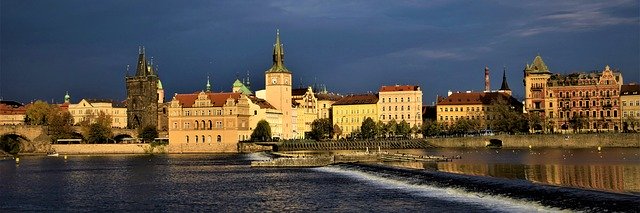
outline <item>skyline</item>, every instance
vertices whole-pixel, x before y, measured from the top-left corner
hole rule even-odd
[[[94,3],[79,11],[75,7],[85,1],[66,1],[59,4],[35,2],[0,2],[0,98],[25,102],[38,99],[60,102],[66,91],[70,92],[74,103],[83,98],[106,98],[123,101],[126,96],[124,79],[127,65],[136,65],[138,46],[144,45],[148,56],[153,57],[169,101],[173,93],[189,93],[203,89],[209,74],[215,91],[229,91],[236,76],[244,77],[247,71],[251,74],[252,90],[264,89],[264,72],[271,66],[271,55],[276,29],[280,29],[285,51],[285,63],[293,74],[294,85],[325,84],[329,91],[342,94],[376,92],[382,85],[413,84],[422,86],[424,104],[431,104],[437,95],[446,95],[447,91],[483,90],[485,65],[491,69],[491,89],[499,88],[502,78],[502,67],[506,66],[508,83],[518,99],[523,97],[522,70],[537,54],[541,55],[553,73],[601,70],[607,65],[622,71],[625,83],[640,81],[640,18],[637,1],[586,2],[538,2],[534,4],[519,2],[404,2],[382,3],[373,1],[353,2],[310,1],[244,2],[192,2],[188,5],[170,1],[156,3],[118,1]]]

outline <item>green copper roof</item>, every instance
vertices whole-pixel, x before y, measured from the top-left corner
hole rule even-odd
[[[233,84],[233,87],[240,87],[245,85],[238,79],[237,78]]]
[[[235,90],[235,88],[239,88],[239,91],[243,94],[247,95],[251,95],[252,94],[251,90],[246,87],[240,80],[236,79],[236,80],[233,84],[234,92]]]
[[[158,78],[157,87],[160,91],[161,90],[163,89],[163,86],[160,80]]]
[[[532,64],[527,66],[525,70],[529,71],[540,72],[549,72],[549,70],[547,66],[542,59],[540,55],[537,55],[534,59]]]
[[[274,46],[273,53],[273,63],[272,67],[266,72],[285,72],[290,73],[290,72],[284,65],[284,50],[283,46],[280,41],[279,30],[277,30],[276,39]]]

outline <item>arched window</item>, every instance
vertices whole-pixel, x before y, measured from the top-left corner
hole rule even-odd
[[[212,128],[212,122],[210,119],[208,122],[208,129],[211,130]]]
[[[202,124],[201,129],[204,129],[202,130],[206,129],[206,124],[204,120],[201,121]]]
[[[198,140],[198,136],[196,134],[195,139],[196,140],[194,140],[197,145]]]
[[[189,136],[187,134],[186,139],[186,143],[189,143]]]
[[[199,127],[199,123],[196,119],[196,121],[194,121],[195,125],[194,128],[197,130]],[[197,138],[196,141],[197,143]]]
[[[217,135],[217,142],[220,143],[222,142],[222,139],[220,135]]]
[[[206,142],[205,141],[205,137],[206,136],[202,135],[201,136],[202,143]]]
[[[210,143],[211,143],[211,135],[208,135],[207,138],[207,142]]]

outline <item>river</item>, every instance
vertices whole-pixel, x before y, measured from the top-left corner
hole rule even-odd
[[[0,212],[33,211],[159,211],[180,212],[185,211],[256,212],[273,211],[302,212],[311,211],[334,212],[478,211],[487,212],[517,212],[574,210],[587,211],[638,211],[640,204],[639,186],[640,180],[640,149],[571,150],[557,149],[525,150],[453,149],[431,149],[427,150],[400,150],[404,153],[461,156],[452,162],[422,163],[345,164],[318,168],[250,168],[250,160],[267,159],[264,154],[174,155],[120,155],[55,157],[23,156],[18,164],[11,160],[0,160]]]

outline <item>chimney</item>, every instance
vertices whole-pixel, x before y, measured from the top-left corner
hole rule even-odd
[[[490,92],[490,85],[489,70],[488,66],[485,66],[485,74],[484,72],[485,78],[485,92]]]

